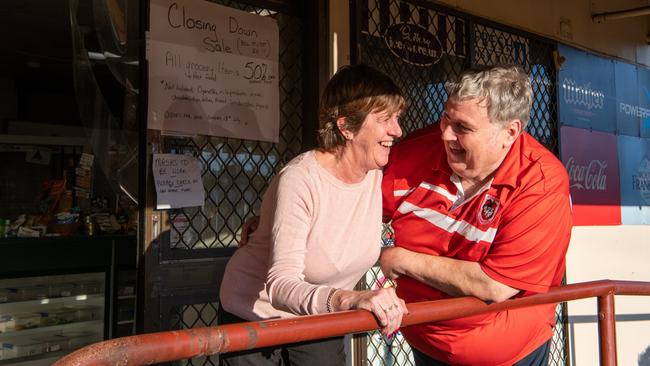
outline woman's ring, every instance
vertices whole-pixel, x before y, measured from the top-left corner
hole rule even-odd
[[[383,308],[384,312],[388,312],[392,310],[397,308],[398,307],[397,304],[393,304],[387,308]]]

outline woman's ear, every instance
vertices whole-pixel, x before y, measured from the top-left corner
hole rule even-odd
[[[345,117],[339,117],[336,121],[336,125],[338,129],[342,135],[346,140],[351,140],[353,136],[353,135],[346,127],[346,122]]]

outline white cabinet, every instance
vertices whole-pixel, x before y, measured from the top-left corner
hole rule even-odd
[[[67,353],[91,343],[99,342],[104,338],[105,294],[105,272],[0,279],[0,365],[49,365]]]

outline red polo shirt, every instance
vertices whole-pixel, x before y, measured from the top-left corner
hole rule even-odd
[[[457,179],[448,165],[438,123],[412,134],[392,150],[389,163],[385,168],[383,184],[383,204],[385,221],[392,221],[396,245],[414,251],[480,263],[485,273],[496,281],[521,290],[518,297],[547,291],[550,287],[560,285],[565,271],[565,255],[569,242],[572,224],[567,172],[555,156],[525,132],[517,139],[489,185],[473,197],[462,197],[454,183]],[[526,356],[551,337],[554,324],[555,305],[545,305],[469,317],[450,321],[405,327],[401,330],[410,345],[438,360],[455,365],[511,365]],[[397,280],[397,292],[407,303],[448,298],[447,294],[410,278],[402,277]]]

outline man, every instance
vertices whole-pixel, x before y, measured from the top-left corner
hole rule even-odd
[[[551,287],[560,285],[565,270],[565,254],[568,246],[572,224],[567,173],[562,165],[552,154],[525,132],[532,102],[532,89],[527,75],[518,67],[500,67],[469,71],[460,76],[459,81],[446,86],[449,97],[441,121],[412,134],[394,148],[384,173],[383,196],[384,220],[392,222],[396,245],[383,251],[380,261],[383,274],[397,280],[397,294],[408,303],[462,296],[474,296],[487,302],[497,302],[547,291]],[[416,365],[547,365],[555,305],[544,305],[469,317],[450,321],[405,327],[401,331],[414,350]]]

